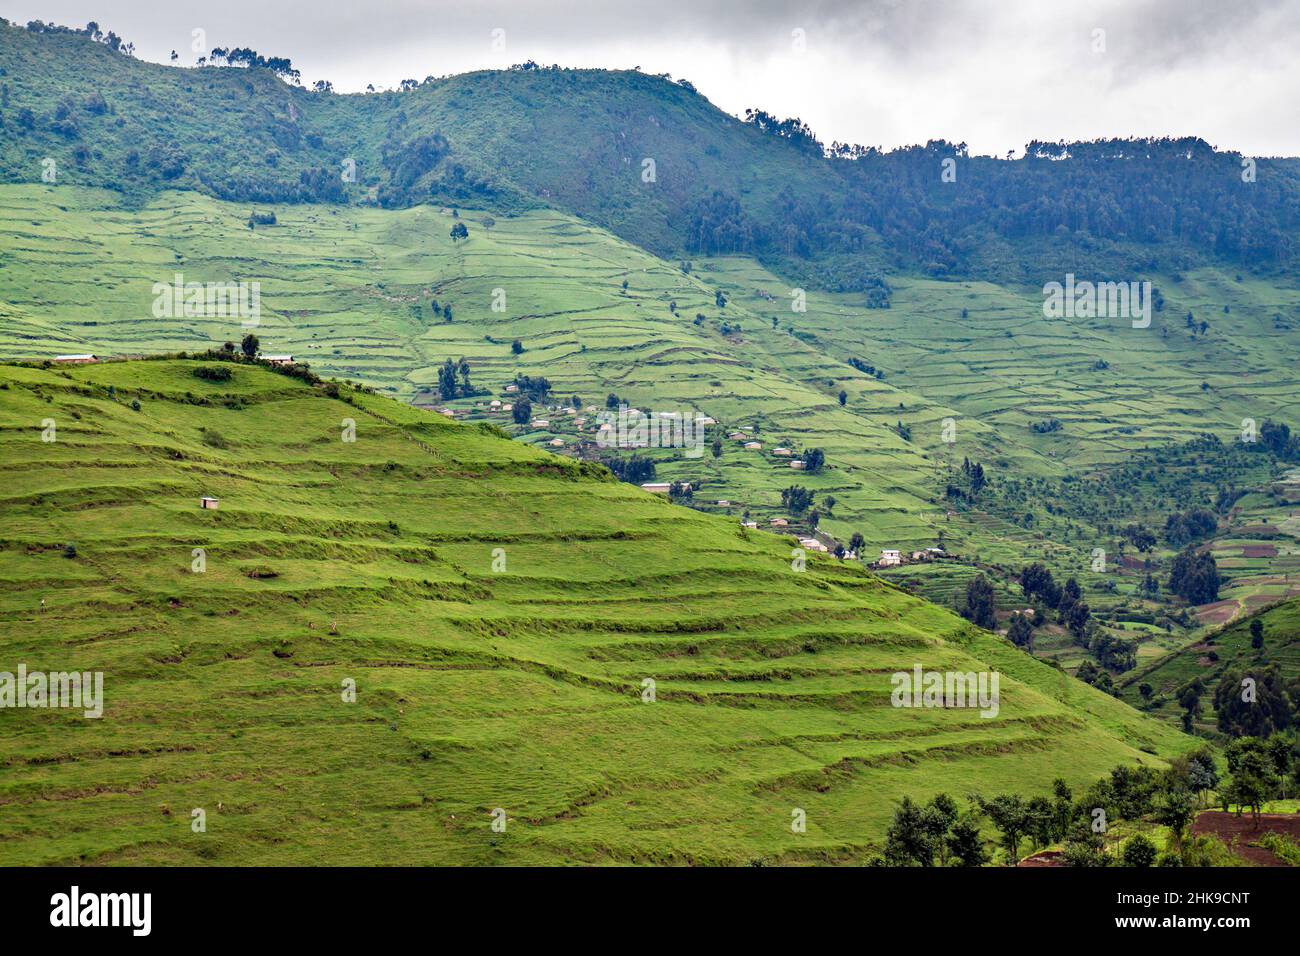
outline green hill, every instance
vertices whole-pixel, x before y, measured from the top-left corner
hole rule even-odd
[[[1150,713],[1175,721],[1182,719],[1177,697],[1186,687],[1199,680],[1205,689],[1202,699],[1203,712],[1198,722],[1205,730],[1215,727],[1214,692],[1225,673],[1245,667],[1257,669],[1276,663],[1287,686],[1300,686],[1300,601],[1290,600],[1273,605],[1216,630],[1197,642],[1126,676],[1121,697],[1135,706],[1142,706],[1144,701],[1140,688],[1146,684],[1152,689]],[[1254,620],[1262,622],[1264,647],[1253,648],[1251,629]]]
[[[213,50],[211,65],[197,69],[140,62],[81,32],[35,24],[31,30],[0,23],[0,105],[7,135],[0,139],[0,176],[6,182],[39,183],[46,159],[56,160],[60,182],[110,188],[139,203],[165,189],[194,188],[231,201],[358,203],[400,207],[433,201],[513,212],[545,205],[575,213],[659,255],[752,253],[803,284],[881,296],[882,269],[1040,285],[1071,270],[1125,278],[1216,263],[1279,275],[1294,271],[1300,211],[1300,160],[1260,158],[1245,183],[1240,155],[1193,138],[1028,145],[1020,161],[968,156],[964,145],[939,141],[893,152],[819,141],[805,124],[751,110],[744,121],[716,109],[687,82],[623,71],[540,68],[534,64],[414,82],[404,91],[342,96],[295,87],[286,49],[271,69],[228,66]],[[943,179],[945,161],[957,164],[955,181]],[[342,181],[345,162],[356,181]]]
[[[878,846],[897,798],[942,791],[1042,791],[1058,776],[1082,785],[1120,762],[1154,762],[1186,747],[1190,740],[853,566],[813,556],[802,573],[791,568],[791,541],[669,504],[585,465],[349,387],[316,385],[249,364],[170,360],[108,363],[74,368],[0,367],[0,669],[103,671],[105,708],[98,721],[69,711],[0,709],[0,863],[458,863],[856,861]],[[965,709],[891,708],[889,674],[918,664],[930,669],[1001,672],[1000,713],[991,720]],[[807,811],[807,833],[791,832],[793,809]],[[193,833],[191,810],[206,811],[206,833]],[[497,807],[509,818],[504,834],[490,828]],[[199,510],[201,495],[218,496],[220,510]],[[655,681],[656,701],[642,702],[646,678]],[[346,681],[356,681],[356,703],[343,702]]]
[[[506,427],[520,440],[586,460],[604,458],[589,420],[610,396],[651,412],[696,410],[717,420],[703,458],[650,449],[657,480],[691,482],[694,508],[812,533],[813,511],[828,546],[863,538],[862,556],[943,546],[949,559],[890,569],[893,581],[949,607],[978,570],[994,578],[1003,615],[1023,602],[1015,575],[1032,560],[1080,581],[1095,622],[1089,636],[1043,633],[1035,650],[1070,669],[1095,653],[1096,640],[1133,640],[1142,667],[1237,614],[1296,592],[1288,575],[1300,565],[1300,526],[1291,521],[1285,471],[1300,462],[1300,440],[1276,456],[1242,446],[1246,422],[1300,426],[1296,237],[1300,232],[1300,160],[1262,158],[1245,178],[1240,155],[1193,138],[1030,145],[1022,160],[975,157],[944,141],[891,152],[822,143],[801,123],[752,111],[744,120],[721,113],[687,83],[633,72],[520,66],[413,82],[404,90],[345,96],[294,86],[291,65],[178,67],[139,62],[93,31],[0,24],[0,359],[42,359],[69,351],[131,356],[217,347],[246,331],[226,318],[153,314],[155,282],[259,282],[263,353],[292,353],[322,374],[361,382],[398,398]],[[1041,288],[1067,275],[1152,281],[1157,303],[1148,329],[1114,318],[1046,319]],[[1160,590],[1181,543],[1159,534],[1174,511],[1213,510],[1222,600],[1192,607]],[[518,375],[546,378],[551,387],[528,424],[493,409]],[[438,394],[440,368],[465,359],[477,393],[455,398]],[[816,496],[811,510],[791,514],[781,493],[796,483]],[[826,467],[814,475],[790,467],[808,449],[824,451]],[[960,466],[975,461],[989,480],[972,496]],[[1153,550],[1133,556],[1132,530],[1153,529]]]

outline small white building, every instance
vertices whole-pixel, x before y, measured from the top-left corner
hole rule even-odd
[[[643,483],[641,486],[642,489],[652,493],[667,494],[670,488],[670,483],[666,482],[653,482],[651,483]]]
[[[290,354],[282,355],[262,355],[263,360],[272,365],[279,366],[285,366],[294,364],[294,356]]]
[[[716,502],[717,506],[722,507],[730,507],[731,505],[729,500],[722,499]]]
[[[793,453],[791,449],[784,447],[778,447],[773,449],[773,454],[782,457],[790,457]]]
[[[761,442],[755,441],[749,441],[744,444],[744,450],[761,450],[762,446]]]
[[[560,438],[555,438],[550,440],[548,444],[552,447],[560,447],[565,445],[565,441]]]
[[[806,466],[804,461],[800,460],[793,460],[789,462],[789,468],[797,470],[804,470]]]
[[[532,428],[537,429],[544,429],[549,428],[550,424],[549,420],[541,419],[532,421]]]
[[[206,496],[200,497],[200,507],[204,510],[218,510],[219,506],[219,501],[217,498]]]
[[[508,393],[517,393],[519,390],[519,386],[514,384],[506,385],[505,391]]]
[[[897,549],[882,549],[879,561],[877,562],[879,566],[892,566],[901,564],[901,552]]]
[[[61,364],[91,364],[99,361],[98,355],[90,354],[68,354],[54,357],[53,362]]]

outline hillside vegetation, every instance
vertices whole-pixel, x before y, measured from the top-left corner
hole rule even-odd
[[[69,369],[0,366],[0,655],[6,669],[103,671],[106,702],[101,720],[62,710],[0,710],[0,863],[706,863],[854,861],[877,849],[898,798],[957,790],[1043,792],[1057,776],[1083,786],[1119,763],[1157,763],[1192,741],[854,566],[812,556],[804,572],[792,570],[790,541],[666,503],[582,464],[349,387],[318,386],[247,363],[220,363],[234,374],[195,373],[213,360],[115,362]],[[1000,712],[991,720],[969,710],[891,708],[889,674],[915,666],[1002,673]],[[792,810],[807,811],[807,833],[791,832]],[[206,811],[206,833],[192,831],[192,810]],[[219,497],[220,510],[199,510],[200,495]],[[498,807],[507,815],[505,833],[490,827]]]
[[[63,182],[112,188],[138,201],[168,188],[193,188],[233,201],[377,203],[397,207],[432,201],[518,211],[543,205],[568,210],[660,255],[740,253],[756,255],[804,284],[887,296],[884,268],[1034,284],[1083,266],[1118,277],[1218,262],[1275,273],[1296,263],[1295,229],[1300,225],[1300,160],[1253,159],[1248,181],[1239,153],[1217,151],[1197,138],[1027,145],[1025,158],[1014,161],[968,156],[964,144],[937,142],[892,152],[821,141],[798,119],[781,121],[754,107],[743,120],[717,110],[687,82],[630,71],[572,70],[521,64],[509,70],[411,80],[406,91],[343,95],[297,88],[265,68],[226,67],[218,56],[202,69],[144,63],[78,32],[0,24],[0,105],[7,133],[0,142],[0,176],[10,182],[40,182],[43,159],[57,159]],[[278,51],[277,70],[291,80],[288,51]],[[351,183],[340,176],[348,161],[357,174]],[[956,179],[943,179],[947,160]]]

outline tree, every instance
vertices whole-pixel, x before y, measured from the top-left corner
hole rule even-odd
[[[1258,826],[1260,812],[1263,805],[1279,787],[1280,782],[1265,743],[1257,737],[1242,737],[1229,743],[1225,751],[1230,777],[1220,793],[1226,803],[1251,808],[1254,824]]]
[[[825,458],[823,451],[818,448],[804,450],[802,457],[805,464],[805,472],[813,474],[820,473],[823,469]]]
[[[512,410],[512,418],[515,423],[520,424],[526,424],[531,420],[532,410],[531,403],[526,399],[521,399],[514,403]]]
[[[1272,664],[1265,668],[1235,668],[1226,670],[1215,691],[1214,698],[1218,727],[1221,731],[1234,737],[1249,736],[1266,737],[1291,725],[1294,717],[1294,708],[1277,664]]]
[[[1008,638],[1017,646],[1031,652],[1034,633],[1033,625],[1026,614],[1013,612],[1008,630]]]
[[[1251,645],[1253,649],[1258,650],[1262,649],[1264,645],[1263,621],[1257,617],[1252,620],[1250,627],[1251,639]]]
[[[1220,581],[1216,562],[1211,553],[1207,551],[1198,554],[1190,544],[1174,559],[1167,588],[1190,604],[1199,605],[1218,600]]]
[[[963,814],[953,823],[946,840],[949,857],[953,864],[964,867],[981,867],[989,861],[989,855],[984,842],[977,817],[973,814]]]
[[[461,239],[468,239],[468,230],[464,223],[458,220],[452,227],[450,231],[450,235],[454,243]]]
[[[978,797],[981,808],[1001,835],[1003,845],[1013,866],[1019,861],[1019,845],[1029,825],[1029,818],[1026,805],[1020,795],[998,795],[990,801]]]
[[[526,350],[519,339],[514,339],[511,348],[512,354],[519,355]]]
[[[1187,828],[1195,817],[1195,805],[1191,793],[1182,789],[1173,789],[1161,793],[1155,801],[1154,814],[1156,821],[1162,825],[1168,827],[1175,847],[1181,846]]]
[[[838,394],[838,402],[841,407],[846,406],[847,397],[847,393],[845,390],[841,390]]]
[[[933,864],[935,849],[932,836],[924,818],[922,808],[913,802],[910,797],[904,796],[886,833],[885,858],[891,865],[898,866],[916,865],[927,867]]]
[[[812,506],[814,499],[813,494],[801,486],[793,485],[781,491],[782,504],[793,514],[797,515],[802,513]]]
[[[961,615],[978,626],[990,630],[996,627],[996,602],[992,585],[984,573],[979,573],[967,585],[964,607],[960,611]]]
[[[1026,566],[1022,571],[1020,579],[1025,597],[1031,601],[1041,599],[1049,607],[1055,609],[1061,601],[1061,591],[1054,581],[1050,571],[1045,565],[1036,562]]]
[[[1137,868],[1147,868],[1152,866],[1157,856],[1157,849],[1154,843],[1143,834],[1139,833],[1130,838],[1125,844],[1122,853],[1122,859],[1125,866]]]
[[[243,354],[246,358],[251,360],[256,358],[260,349],[260,343],[256,335],[249,333],[243,337],[241,344],[241,349]]]
[[[1179,706],[1183,708],[1182,723],[1184,732],[1192,733],[1194,726],[1195,719],[1201,715],[1202,711],[1201,698],[1202,688],[1198,680],[1183,689],[1178,698]]]
[[[860,557],[865,544],[865,540],[863,536],[860,532],[854,532],[850,538],[849,549]]]

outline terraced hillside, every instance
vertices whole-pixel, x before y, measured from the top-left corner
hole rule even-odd
[[[659,454],[663,478],[706,482],[709,500],[731,500],[758,515],[782,514],[780,492],[798,476],[770,450],[778,444],[825,448],[833,470],[803,480],[821,495],[833,494],[841,503],[825,525],[846,539],[857,529],[879,548],[901,540],[933,543],[943,511],[931,501],[938,467],[891,428],[898,404],[924,404],[782,333],[742,306],[719,306],[713,286],[570,216],[546,211],[492,221],[488,214],[423,207],[401,211],[305,205],[279,208],[277,225],[247,229],[248,208],[189,193],[171,193],[139,213],[123,210],[109,193],[74,188],[0,187],[0,240],[12,253],[0,272],[0,357],[34,359],[65,352],[148,353],[215,347],[244,333],[238,318],[153,318],[153,283],[244,280],[260,282],[262,316],[257,332],[266,353],[292,353],[323,374],[359,380],[404,399],[443,404],[435,392],[438,368],[447,358],[469,360],[475,384],[500,397],[517,374],[546,376],[558,402],[574,394],[603,407],[611,391],[647,411],[699,411],[718,419],[722,431],[752,424],[768,447],[754,454],[727,440],[722,458],[684,459],[680,452]],[[464,413],[485,415],[486,397],[449,403]],[[468,223],[469,239],[453,244],[447,233],[454,222]],[[839,407],[834,382],[853,388],[853,407]],[[566,441],[594,438],[594,421],[583,436],[566,426]],[[558,431],[537,431],[533,440],[551,439]],[[516,338],[526,351],[513,355]]]
[[[1182,718],[1177,698],[1186,687],[1199,680],[1205,691],[1202,697],[1202,711],[1197,722],[1202,729],[1212,730],[1216,725],[1215,689],[1226,672],[1247,668],[1259,673],[1270,664],[1277,664],[1285,685],[1294,686],[1300,679],[1300,600],[1280,602],[1214,631],[1198,642],[1126,675],[1121,697],[1135,706],[1142,706],[1147,702],[1139,690],[1146,684],[1152,691],[1147,712],[1176,722]],[[1263,647],[1253,648],[1251,626],[1256,619],[1263,627]]]
[[[609,479],[601,470],[359,390],[312,385],[258,366],[202,361],[133,361],[62,369],[0,366],[0,670],[103,671],[106,703],[98,721],[69,711],[0,709],[0,863],[263,863],[854,862],[877,848],[897,798],[943,791],[1044,791],[1056,776],[1083,785],[1122,761],[1158,762],[1191,740],[851,565],[811,556],[805,572],[792,570],[790,541],[677,506]],[[964,709],[890,707],[890,673],[913,667],[1002,672],[1000,712],[991,720]],[[807,811],[807,833],[791,832],[793,809]],[[206,832],[193,832],[192,810],[206,811]],[[219,497],[219,510],[199,510],[201,495]],[[508,820],[504,833],[490,826],[498,807]]]

